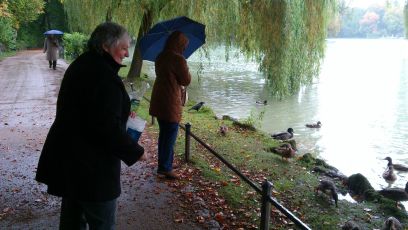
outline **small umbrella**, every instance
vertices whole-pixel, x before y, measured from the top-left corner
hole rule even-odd
[[[141,38],[139,47],[142,55],[143,60],[155,61],[157,56],[161,53],[170,34],[175,31],[181,31],[189,40],[188,46],[183,53],[184,58],[188,58],[191,54],[205,43],[205,25],[192,20],[190,18],[183,16],[160,22],[153,26],[148,32],[148,33]]]
[[[51,30],[47,31],[43,34],[46,35],[60,35],[65,34],[61,31],[57,30]]]

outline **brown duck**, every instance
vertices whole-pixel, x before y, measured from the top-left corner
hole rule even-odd
[[[392,216],[388,218],[384,223],[383,228],[382,226],[381,230],[403,230],[402,224],[399,221],[399,220],[394,217],[393,218]]]
[[[275,153],[281,156],[283,160],[285,158],[287,161],[289,158],[293,158],[296,154],[296,151],[292,148],[291,144],[287,143],[285,143],[279,146],[280,147],[275,147],[271,149],[273,153]]]
[[[383,172],[382,176],[385,180],[386,182],[391,183],[395,182],[395,181],[397,178],[396,174],[394,173],[394,169],[392,165],[386,167],[388,168]]]
[[[398,206],[398,203],[402,201],[408,201],[408,181],[404,189],[400,188],[386,188],[378,191],[378,193],[387,198],[392,200],[396,201],[396,205]]]
[[[319,190],[320,191],[331,196],[331,197],[334,201],[335,202],[335,206],[338,207],[338,198],[337,189],[335,185],[332,181],[326,180],[321,180],[319,184],[315,189],[315,193],[318,194]]]

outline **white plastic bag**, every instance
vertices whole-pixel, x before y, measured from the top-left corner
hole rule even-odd
[[[128,119],[126,126],[127,133],[136,141],[138,141],[140,137],[140,136],[144,129],[146,124],[146,121],[136,116],[132,118],[132,117],[129,116]]]

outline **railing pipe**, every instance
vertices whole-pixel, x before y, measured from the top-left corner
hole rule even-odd
[[[203,141],[194,134],[191,132],[190,131],[190,136],[192,137],[209,151],[221,161],[229,168],[233,171],[243,180],[248,184],[260,194],[262,194],[262,192],[261,188],[250,180],[238,170],[230,163],[220,155],[216,152],[209,146]],[[186,128],[181,125],[179,126],[183,129],[187,129]]]
[[[268,198],[269,202],[271,202],[277,209],[283,213],[293,222],[299,227],[303,230],[311,230],[311,228],[310,228],[306,225],[299,219],[295,216],[288,210],[277,201],[273,198],[270,196],[266,197]]]
[[[185,162],[190,162],[190,145],[191,139],[190,137],[191,133],[191,124],[189,123],[188,122],[185,126]]]
[[[269,230],[269,226],[271,209],[271,204],[268,199],[268,197],[270,197],[273,184],[267,180],[266,179],[262,185],[262,196],[261,200],[262,204],[261,209],[261,220],[260,229],[263,230]]]

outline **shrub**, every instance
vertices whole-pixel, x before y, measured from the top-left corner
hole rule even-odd
[[[10,50],[15,50],[16,48],[16,33],[15,29],[13,29],[12,25],[12,21],[8,18],[4,17],[0,17],[0,52],[2,52]]]
[[[76,32],[75,32],[71,34],[69,33],[65,33],[63,37],[64,51],[64,58],[68,60],[72,60],[76,58],[84,52],[86,51],[87,47],[86,47],[89,36]]]

